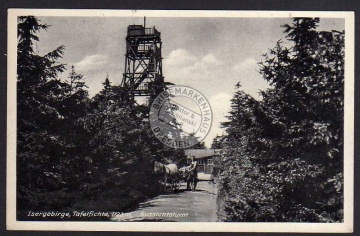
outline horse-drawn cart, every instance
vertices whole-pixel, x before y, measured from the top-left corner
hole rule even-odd
[[[191,190],[195,190],[194,187],[195,186],[193,178],[187,178],[190,173],[189,172],[188,167],[183,167],[179,169],[178,170],[177,176],[174,176],[174,178],[171,178],[171,180],[169,184],[172,191],[178,191],[181,187],[183,183],[187,188],[187,183],[188,179],[190,180],[189,186]]]
[[[179,169],[178,168],[176,164],[169,164],[165,165],[159,162],[155,162],[154,170],[157,174],[161,175],[162,182],[164,189],[162,190],[166,191],[169,189],[173,191],[178,191],[181,187],[182,183],[186,183],[187,186],[188,176],[189,174],[188,167],[183,167]],[[195,185],[191,178],[190,177],[190,182],[189,184],[191,189],[194,190]]]

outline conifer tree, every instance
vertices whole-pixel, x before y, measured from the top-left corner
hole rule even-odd
[[[229,121],[224,123],[228,134],[225,142],[229,148],[236,148],[236,152],[229,152],[230,157],[223,163],[224,179],[223,185],[230,192],[242,191],[236,198],[238,203],[229,201],[228,211],[229,219],[243,221],[296,221],[319,222],[338,222],[343,220],[343,133],[344,57],[344,32],[320,32],[316,30],[319,22],[319,18],[294,18],[292,25],[284,25],[289,48],[280,39],[272,50],[263,55],[264,60],[259,63],[260,71],[264,79],[273,86],[269,89],[260,93],[264,99],[257,101],[238,88],[233,98]],[[249,178],[243,178],[233,173],[245,173]],[[232,168],[241,168],[236,172],[226,172]],[[241,213],[234,211],[241,208]]]
[[[63,99],[64,89],[67,86],[57,78],[57,75],[65,70],[64,65],[58,62],[62,55],[64,50],[64,46],[60,46],[54,50],[42,56],[36,54],[33,49],[33,42],[39,40],[36,34],[41,30],[46,30],[48,25],[40,23],[38,19],[32,16],[23,16],[18,18],[17,78],[17,172],[18,200],[19,206],[25,207],[30,206],[35,207],[39,205],[39,200],[30,194],[37,188],[54,189],[58,188],[64,183],[62,175],[56,170],[54,150],[64,148],[57,129],[59,123],[63,119],[63,115],[57,106],[57,102]]]

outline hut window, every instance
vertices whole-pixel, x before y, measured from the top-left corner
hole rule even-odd
[[[211,158],[207,160],[207,164],[209,165],[213,165],[213,158],[212,160]]]

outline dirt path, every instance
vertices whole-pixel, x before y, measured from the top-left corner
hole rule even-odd
[[[138,210],[117,216],[111,219],[113,221],[170,221],[185,222],[213,222],[217,221],[216,212],[216,185],[207,181],[200,181],[195,192],[189,191],[185,191],[186,185],[182,184],[180,190],[176,193],[169,192],[169,193],[162,195],[141,204]]]

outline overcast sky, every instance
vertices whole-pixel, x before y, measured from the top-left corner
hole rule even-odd
[[[219,126],[220,122],[226,120],[225,116],[230,108],[230,100],[234,94],[236,82],[241,82],[244,90],[257,99],[259,90],[267,89],[268,85],[257,71],[258,69],[257,62],[261,60],[261,54],[267,52],[280,39],[285,39],[284,29],[279,26],[292,23],[289,18],[154,18],[147,17],[146,22],[146,27],[154,27],[160,31],[163,44],[163,72],[165,80],[180,85],[190,86],[200,91],[210,102],[214,115],[213,125],[209,134],[205,140],[207,146],[210,147],[211,142],[214,137],[223,133]],[[66,47],[62,62],[67,64],[69,69],[73,64],[77,72],[83,74],[89,87],[91,97],[102,89],[102,84],[107,74],[113,84],[120,84],[124,70],[125,39],[128,24],[143,24],[143,17],[137,17],[37,17],[44,23],[51,25],[48,30],[38,34],[40,39],[37,46],[39,53],[43,54],[52,50],[61,45]],[[320,30],[344,30],[344,19],[321,19]],[[66,77],[69,71],[61,76]]]

